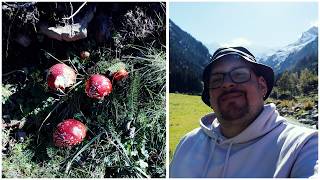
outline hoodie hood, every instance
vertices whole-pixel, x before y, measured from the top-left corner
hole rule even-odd
[[[284,121],[285,121],[283,117],[281,117],[276,109],[276,106],[272,103],[270,104],[264,105],[264,109],[256,119],[244,130],[236,136],[229,139],[223,136],[220,132],[220,124],[217,119],[215,113],[211,113],[207,115],[200,119],[200,124],[201,128],[209,137],[214,139],[218,144],[239,144],[248,142],[266,134],[276,127]]]

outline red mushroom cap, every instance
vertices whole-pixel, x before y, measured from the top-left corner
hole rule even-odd
[[[76,75],[75,70],[65,64],[61,63],[53,65],[50,69],[47,75],[47,83],[50,88],[56,90],[59,88],[62,90],[73,85],[76,81]]]
[[[120,70],[115,73],[114,72],[113,79],[116,79],[114,80],[119,81],[123,79],[128,77],[128,72],[124,69],[120,69]]]
[[[96,74],[94,75],[92,75],[86,82],[86,86],[85,90],[88,96],[92,98],[101,99],[105,98],[103,97],[110,94],[112,90],[112,85],[110,80],[106,77],[102,75]]]
[[[73,146],[82,142],[86,135],[86,127],[84,124],[77,120],[73,119],[67,119],[62,122],[58,124],[56,129],[53,135],[53,140],[55,145],[59,147],[69,147]]]

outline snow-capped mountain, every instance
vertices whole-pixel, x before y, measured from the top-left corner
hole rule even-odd
[[[308,30],[309,31],[304,32],[299,40],[291,45],[292,46],[298,46],[298,47],[310,42],[311,41],[318,37],[318,27],[314,27],[316,26],[313,27]]]
[[[302,68],[317,68],[313,66],[317,64],[318,50],[318,27],[312,27],[307,31],[303,33],[299,39],[295,42],[285,47],[278,50],[273,54],[265,57],[257,58],[261,62],[267,64],[274,68],[276,74],[281,73],[286,70],[298,70]]]

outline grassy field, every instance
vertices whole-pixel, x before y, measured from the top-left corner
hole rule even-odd
[[[170,134],[169,141],[170,143],[169,148],[170,162],[176,147],[183,135],[192,130],[199,127],[199,119],[206,114],[213,111],[203,103],[200,96],[187,95],[170,93],[169,98],[170,98],[169,103],[169,129]]]

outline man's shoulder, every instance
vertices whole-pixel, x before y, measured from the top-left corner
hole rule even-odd
[[[202,134],[203,133],[200,127],[196,128],[192,130],[184,135],[184,138],[193,138],[198,136]]]
[[[197,127],[199,128],[196,128],[184,135],[182,139],[180,140],[183,141],[193,141],[206,138],[208,137],[205,133],[201,128],[202,127]]]
[[[310,127],[304,126],[306,125],[295,124],[287,120],[284,123],[285,127],[286,126],[285,130],[291,133],[296,134],[312,134],[317,133],[317,130]]]
[[[185,156],[187,154],[191,154],[196,153],[200,150],[207,149],[210,144],[209,137],[201,128],[196,128],[185,135],[180,141],[176,148],[175,157]]]
[[[283,124],[284,129],[283,130],[281,133],[280,137],[286,139],[286,141],[296,141],[301,142],[306,141],[311,138],[313,137],[317,137],[318,135],[318,131],[314,129],[309,128],[302,125],[300,125],[294,124],[288,121],[285,121]]]

